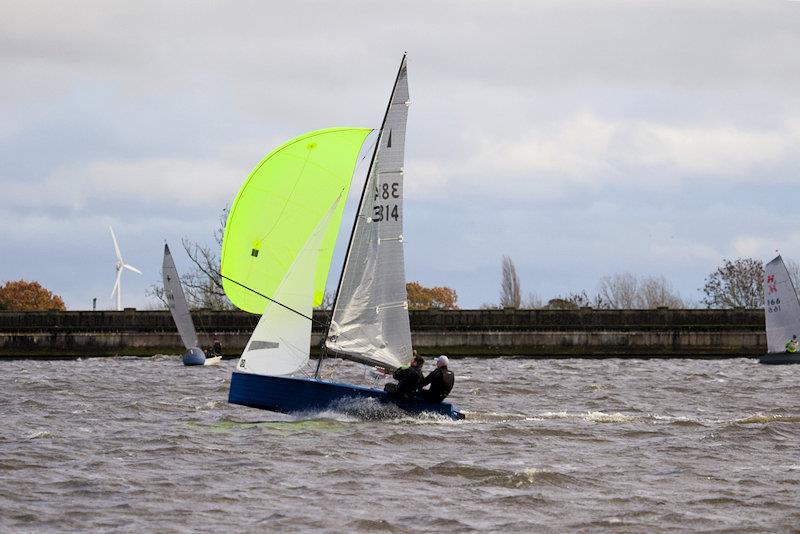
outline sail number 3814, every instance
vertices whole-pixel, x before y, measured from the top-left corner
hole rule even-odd
[[[399,183],[395,182],[391,183],[384,183],[375,189],[374,199],[375,203],[373,209],[372,221],[377,222],[381,222],[385,220],[392,220],[397,221],[399,218],[399,208],[397,204],[391,202],[392,199],[396,199],[400,198]],[[391,201],[389,202],[382,202],[387,200]]]

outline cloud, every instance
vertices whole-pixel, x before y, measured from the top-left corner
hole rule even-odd
[[[800,132],[794,119],[771,129],[750,129],[735,125],[668,125],[661,123],[602,118],[596,115],[580,114],[561,121],[538,125],[518,137],[506,137],[502,134],[473,139],[467,151],[471,157],[447,166],[426,161],[409,164],[411,180],[418,179],[423,183],[409,188],[414,194],[441,197],[452,193],[455,188],[466,189],[470,195],[497,198],[518,202],[564,199],[574,195],[621,187],[643,191],[664,191],[697,185],[698,181],[762,184],[797,180],[797,176],[771,172],[775,166],[797,166],[800,162],[794,148],[800,144]],[[496,187],[501,181],[505,187]]]
[[[775,227],[775,199],[791,199],[800,174],[800,99],[800,8],[789,2],[519,2],[405,1],[387,18],[385,5],[355,1],[272,4],[261,2],[52,2],[34,0],[0,5],[0,186],[3,192],[3,217],[15,223],[0,245],[14,253],[3,269],[59,279],[75,303],[87,303],[96,292],[87,279],[113,283],[107,225],[113,223],[132,261],[152,275],[161,261],[154,243],[186,234],[199,241],[211,236],[220,208],[230,202],[247,173],[271,148],[304,131],[335,125],[378,125],[401,52],[408,49],[412,103],[405,161],[409,273],[438,285],[455,281],[467,307],[495,297],[500,254],[511,253],[542,296],[593,286],[600,275],[623,271],[671,275],[680,291],[695,288],[725,253],[766,254],[775,245],[798,247],[788,231]],[[84,277],[58,273],[91,265]]]
[[[800,257],[800,232],[795,231],[781,232],[779,231],[770,235],[754,234],[747,234],[734,237],[731,241],[731,251],[738,257],[746,257],[766,259],[770,259],[780,253],[788,253],[789,256],[796,257]]]
[[[242,170],[216,161],[189,160],[169,158],[156,158],[131,161],[93,161],[57,170],[41,182],[15,182],[7,185],[8,205],[21,209],[38,209],[61,208],[72,210],[81,210],[92,204],[99,208],[102,203],[109,202],[133,206],[137,204],[154,204],[179,210],[215,209],[233,196],[242,182]]]

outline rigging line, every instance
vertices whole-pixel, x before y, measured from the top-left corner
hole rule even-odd
[[[353,173],[354,176],[360,174],[360,169],[363,168],[363,163],[373,152],[378,143],[378,136],[374,136],[373,140],[367,145],[367,149],[363,151],[363,155],[357,163]],[[332,318],[332,314],[336,299],[334,294],[334,299],[330,304],[330,308],[318,308],[324,315],[327,321],[327,324],[330,325]],[[327,330],[323,334],[325,340],[327,337]],[[328,294],[327,291],[323,294],[326,296]],[[347,197],[343,200],[347,203]],[[377,130],[372,129],[372,133]],[[369,178],[367,174],[366,181]],[[356,216],[359,214],[356,211]],[[338,292],[338,286],[337,288],[337,294]]]
[[[344,277],[344,273],[350,256],[355,232],[359,217],[370,181],[370,177],[380,143],[381,142],[389,111],[390,111],[400,77],[406,64],[406,53],[404,53],[396,77],[390,97],[377,138],[375,144],[359,202],[343,264],[332,307],[332,311],[335,311],[339,295]],[[325,333],[325,340],[328,337],[330,325]]]
[[[221,274],[221,277],[249,291],[266,299],[271,302],[276,304],[298,315],[326,328],[330,326],[330,325],[315,319],[277,301],[241,283]],[[345,334],[340,334],[338,337],[357,342],[362,347],[366,349],[370,348],[370,346]],[[323,340],[327,339],[327,335]]]
[[[324,327],[328,327],[328,325],[292,308],[283,304],[282,303],[267,296],[243,284],[224,275],[221,275],[222,278],[231,282],[249,291],[266,299],[271,302],[276,304],[298,315]]]

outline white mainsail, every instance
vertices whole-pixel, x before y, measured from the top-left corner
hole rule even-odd
[[[313,231],[266,307],[262,316],[237,364],[237,371],[257,374],[278,376],[291,374],[306,365],[309,359],[314,293],[314,280],[318,258],[328,225],[341,199],[340,195]]]
[[[412,348],[407,302],[402,229],[403,203],[404,146],[409,102],[406,62],[404,55],[380,133],[360,204],[338,291],[325,349],[345,359],[394,369],[411,356]]]
[[[794,335],[800,336],[800,303],[787,269],[780,254],[766,265],[764,283],[765,313],[768,353],[785,352],[785,344]]]
[[[173,319],[186,349],[198,347],[198,340],[194,325],[176,267],[167,244],[165,244],[162,266],[162,271],[164,294]]]

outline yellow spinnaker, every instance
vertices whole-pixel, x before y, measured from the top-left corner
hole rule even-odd
[[[271,297],[283,279],[314,229],[340,195],[346,199],[361,146],[372,129],[360,128],[332,128],[306,133],[289,141],[268,154],[251,173],[237,194],[228,216],[222,244],[221,265],[225,293],[236,307],[252,313],[262,314],[268,301],[255,292]],[[322,303],[328,273],[345,202],[341,201],[331,219],[322,241],[314,282],[314,306]]]

